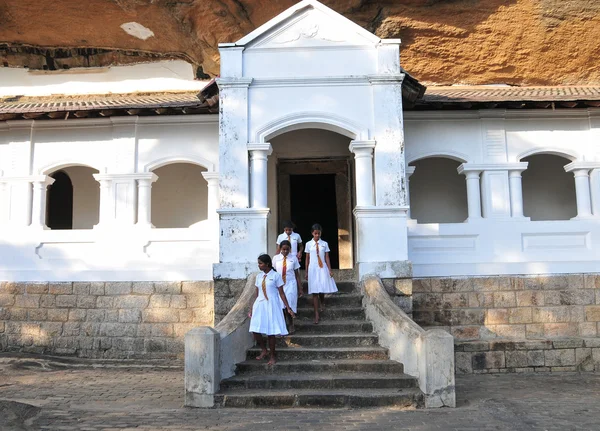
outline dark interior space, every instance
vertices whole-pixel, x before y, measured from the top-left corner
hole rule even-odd
[[[47,202],[47,210],[46,225],[51,229],[72,229],[73,223],[73,188],[72,183],[69,177],[65,172],[60,171],[50,176],[56,180],[48,189]]]
[[[318,223],[323,227],[322,239],[328,243],[330,248],[330,261],[333,269],[339,269],[338,227],[337,216],[335,180],[335,174],[321,174],[319,175],[290,175],[291,214],[292,220],[296,225],[295,231],[299,234],[305,244],[312,239],[311,228],[313,224]],[[304,270],[304,258],[301,264]]]

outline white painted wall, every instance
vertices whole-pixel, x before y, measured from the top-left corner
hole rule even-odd
[[[416,220],[420,223],[461,223],[467,219],[467,196],[464,176],[458,174],[457,169],[460,163],[446,158],[428,158],[411,163],[416,168],[410,179],[410,190],[411,218]]]
[[[158,177],[152,188],[152,222],[156,228],[186,228],[207,219],[208,189],[207,181],[202,177],[202,172],[206,172],[205,168],[187,163],[176,163],[164,166],[153,171]]]
[[[97,170],[81,166],[70,166],[61,170],[70,177],[73,187],[73,229],[91,229],[98,223],[99,219],[100,190],[98,182],[94,179],[93,174],[98,172]]]
[[[125,66],[116,66],[97,68],[76,68],[67,70],[47,71],[32,71],[20,68],[0,68],[0,96],[12,96],[16,95],[33,96],[47,96],[55,94],[96,94],[171,91],[200,90],[206,85],[206,81],[196,81],[193,65],[181,60],[161,61]]]
[[[529,163],[528,169],[523,172],[523,189],[524,211],[525,216],[530,217],[532,221],[545,220],[568,220],[577,216],[575,184],[573,174],[565,172],[564,167],[571,161],[561,157],[547,154],[541,154],[522,159]]]

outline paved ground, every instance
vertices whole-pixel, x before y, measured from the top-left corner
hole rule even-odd
[[[336,430],[520,430],[600,430],[600,373],[570,373],[535,375],[468,375],[457,377],[458,409],[403,411],[387,408],[356,410],[201,410],[182,408],[183,373],[180,368],[168,367],[96,367],[78,362],[65,366],[39,359],[0,356],[0,430],[136,430],[213,430],[226,431],[249,430],[317,430],[321,431]]]

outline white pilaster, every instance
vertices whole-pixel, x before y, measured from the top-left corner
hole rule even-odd
[[[32,177],[33,191],[31,225],[33,228],[44,229],[49,229],[46,225],[46,211],[47,191],[47,187],[55,182],[55,180],[49,176],[43,175],[36,177]]]
[[[204,178],[208,184],[208,206],[207,204],[208,218],[210,220],[218,220],[218,215],[217,211],[219,207],[219,172],[203,172],[202,174]]]
[[[410,196],[410,178],[414,173],[417,167],[413,166],[407,166],[406,169],[406,194],[408,207],[408,211],[407,213],[408,219],[411,219]]]
[[[472,221],[481,219],[481,198],[480,179],[481,169],[476,169],[472,170],[465,164],[461,164],[458,168],[458,173],[466,176],[467,197],[468,203],[468,217],[467,221]]]
[[[600,217],[600,168],[592,170],[590,174],[591,198],[593,216]]]
[[[577,210],[577,219],[592,217],[592,204],[590,178],[590,171],[598,166],[598,162],[581,162],[575,161],[565,166],[564,168],[566,172],[571,172],[574,174],[576,194]]]
[[[510,197],[511,205],[511,218],[524,218],[523,205],[522,178],[522,174],[523,170],[520,169],[516,170],[510,170],[509,173]]]
[[[250,173],[251,189],[250,187],[251,205],[252,208],[268,208],[267,201],[268,197],[267,188],[267,174],[268,176],[267,165],[268,158],[272,153],[272,146],[268,143],[249,143],[247,147],[250,154]]]
[[[99,226],[108,225],[112,225],[124,227],[134,226],[137,216],[137,212],[136,197],[137,199],[136,181],[141,174],[132,173],[130,174],[93,174],[94,178],[100,183],[100,217]]]
[[[219,167],[220,177],[219,186],[220,208],[247,208],[249,204],[249,188],[248,179],[249,175],[248,158],[248,90],[253,79],[233,77],[224,77],[217,80],[219,87],[220,102],[219,129]],[[224,49],[220,49],[223,56]]]
[[[356,199],[358,207],[370,206],[374,206],[373,160],[373,151],[376,145],[375,141],[352,141],[349,147],[350,151],[355,154],[355,175]]]
[[[146,174],[140,174],[137,179],[138,193],[138,210],[137,225],[141,227],[146,227],[150,228],[154,227],[151,221],[151,189],[154,182],[158,180],[158,176],[151,172]]]

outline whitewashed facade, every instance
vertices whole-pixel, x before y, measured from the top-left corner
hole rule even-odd
[[[346,258],[362,274],[375,272],[384,278],[599,272],[600,268],[600,109],[549,110],[417,111],[402,113],[402,83],[405,76],[399,62],[400,40],[382,40],[315,1],[303,1],[239,41],[221,45],[220,115],[200,115],[51,120],[17,120],[0,122],[0,279],[14,281],[146,281],[241,279],[254,270],[257,254],[273,250],[279,222],[278,166],[283,162],[334,159],[348,161],[350,224],[337,238],[347,237]],[[126,66],[111,74],[102,88],[163,91],[198,88],[189,69],[188,81],[162,74],[160,68],[151,67],[151,79],[144,80],[142,65],[132,72]],[[41,94],[54,85],[63,92],[69,82],[90,82],[89,74],[35,75],[1,69],[0,95]],[[67,172],[73,184],[73,230],[47,229],[47,189],[57,171]]]

